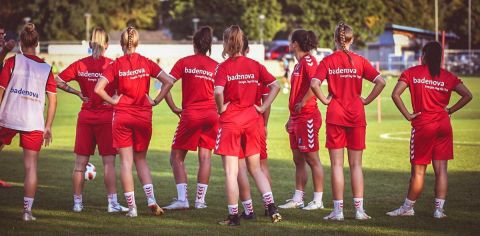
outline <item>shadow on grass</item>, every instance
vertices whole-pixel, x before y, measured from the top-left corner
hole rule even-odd
[[[424,192],[416,205],[416,217],[392,218],[385,216],[385,212],[400,206],[404,198],[409,178],[409,166],[400,171],[389,171],[374,169],[365,169],[365,208],[374,219],[367,221],[354,221],[348,169],[345,168],[346,187],[345,198],[345,212],[346,220],[342,222],[325,222],[321,218],[328,214],[332,206],[331,201],[330,170],[325,168],[324,203],[328,209],[315,211],[305,211],[297,209],[281,211],[285,221],[279,224],[272,224],[263,215],[259,192],[253,191],[254,204],[258,215],[257,221],[251,222],[243,221],[241,227],[231,229],[216,225],[216,222],[226,216],[226,204],[223,173],[220,156],[212,156],[212,176],[207,195],[208,209],[168,212],[162,218],[150,216],[140,182],[135,178],[136,198],[140,216],[135,219],[129,219],[119,214],[106,214],[107,202],[104,189],[101,159],[96,155],[90,159],[97,167],[97,178],[85,184],[84,199],[85,211],[81,213],[72,213],[71,174],[74,159],[70,150],[57,150],[51,149],[44,152],[39,162],[39,187],[34,206],[34,212],[39,221],[26,224],[20,221],[23,191],[21,187],[0,190],[0,233],[47,234],[212,234],[250,234],[257,235],[274,234],[291,235],[320,233],[328,235],[349,234],[361,235],[382,234],[396,235],[401,234],[450,234],[473,235],[479,233],[480,203],[477,199],[480,194],[479,186],[480,172],[451,172],[449,176],[449,195],[446,207],[448,219],[436,220],[431,216],[433,209],[433,173],[429,171]],[[160,205],[165,205],[177,194],[169,163],[169,152],[153,150],[147,156],[154,180],[155,193]],[[291,197],[294,185],[294,166],[292,161],[271,159],[270,163],[275,200],[278,204]],[[0,154],[0,165],[3,170],[0,174],[0,179],[19,183],[23,182],[23,167],[20,150],[7,150]],[[186,157],[186,164],[189,175],[189,198],[194,199],[197,165],[196,153],[192,152]],[[305,201],[310,201],[313,195],[311,181],[308,182]],[[117,184],[120,202],[125,203],[121,193],[121,187],[117,178]]]

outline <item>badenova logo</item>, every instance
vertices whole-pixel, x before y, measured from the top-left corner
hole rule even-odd
[[[205,70],[203,70],[195,68],[189,68],[185,67],[184,69],[184,73],[189,74],[198,74],[205,75],[209,77],[212,77],[213,75],[213,73],[209,71]]]
[[[78,76],[87,78],[87,80],[93,82],[97,82],[98,78],[102,75],[102,73],[98,73],[85,71],[78,71]]]
[[[244,80],[255,79],[255,75],[253,74],[237,74],[232,76],[228,75],[227,76],[227,80],[229,81],[240,80]]]
[[[417,78],[413,77],[413,83],[419,84],[423,84],[427,85],[443,87],[445,86],[445,83],[442,81],[431,80],[427,80],[424,76],[424,78]]]
[[[29,91],[22,88],[18,89],[12,88],[10,89],[10,93],[13,93],[21,95],[28,96],[39,99],[39,94],[34,92]]]
[[[353,68],[354,69],[347,68],[343,69],[343,68],[332,69],[328,68],[328,72],[330,75],[339,74],[356,74],[357,72],[357,70]]]
[[[132,70],[123,71],[119,71],[119,76],[133,76],[141,74],[144,74],[145,73],[145,69],[143,68],[141,68],[136,70],[130,71]]]

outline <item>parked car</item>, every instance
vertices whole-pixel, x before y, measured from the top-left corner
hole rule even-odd
[[[288,40],[275,40],[277,41],[272,41],[272,43],[266,48],[265,55],[265,59],[268,60],[279,60],[286,56],[288,60],[292,59],[292,56],[289,50],[289,44]]]

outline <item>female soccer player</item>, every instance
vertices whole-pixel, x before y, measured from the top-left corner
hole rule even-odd
[[[37,162],[42,144],[47,146],[51,143],[52,137],[52,124],[54,119],[56,108],[56,85],[50,66],[41,59],[36,56],[35,49],[38,45],[39,39],[39,35],[35,28],[35,24],[29,23],[24,26],[20,34],[20,45],[22,54],[18,54],[6,60],[2,71],[0,75],[0,151],[4,145],[9,145],[16,134],[20,133],[20,145],[23,149],[24,157],[25,178],[24,185],[24,203],[23,220],[28,221],[35,220],[31,211],[37,187]],[[44,115],[45,97],[49,98],[48,99],[47,117],[45,122]]]
[[[185,209],[189,208],[189,203],[187,197],[187,173],[184,163],[185,157],[188,151],[196,151],[198,146],[198,152],[199,166],[197,178],[197,193],[195,199],[195,208],[199,209],[206,208],[205,198],[209,182],[211,163],[211,152],[215,145],[215,140],[217,129],[218,116],[214,99],[213,76],[218,63],[209,57],[206,53],[210,54],[212,42],[212,29],[207,26],[197,31],[193,38],[194,50],[195,54],[181,59],[175,64],[170,74],[177,80],[182,79],[182,110],[176,107],[170,94],[167,95],[166,100],[173,112],[179,115],[181,114],[179,123],[173,139],[170,160],[176,184],[178,196],[176,200],[164,208],[169,210],[178,209]]]
[[[343,203],[344,181],[343,171],[344,155],[344,148],[347,147],[351,178],[353,198],[356,211],[355,218],[359,220],[371,219],[363,210],[363,202],[364,188],[362,168],[362,154],[365,147],[366,123],[364,106],[370,104],[381,92],[385,86],[385,82],[378,71],[374,69],[370,62],[364,58],[350,51],[350,47],[353,42],[353,29],[341,21],[336,28],[334,36],[336,45],[338,50],[321,61],[314,76],[311,81],[311,87],[317,97],[328,107],[326,117],[326,146],[329,150],[331,165],[331,175],[334,209],[328,216],[324,217],[325,220],[344,220]],[[362,78],[372,82],[376,85],[366,98],[361,98],[362,84]],[[319,86],[324,80],[328,81],[329,96],[325,98]]]
[[[75,165],[72,177],[74,195],[73,197],[74,201],[73,212],[81,212],[83,208],[82,195],[84,184],[84,173],[91,154],[94,154],[96,145],[98,145],[99,153],[102,157],[104,168],[104,182],[107,190],[108,212],[116,212],[125,211],[129,210],[118,203],[117,196],[115,170],[115,159],[116,151],[112,145],[112,125],[113,109],[111,105],[104,102],[99,96],[94,93],[94,89],[99,77],[105,68],[110,64],[112,60],[103,56],[104,53],[108,46],[108,35],[102,28],[95,28],[92,32],[92,37],[90,43],[90,47],[93,52],[92,56],[86,57],[75,62],[68,67],[56,77],[57,85],[60,89],[78,96],[83,102],[81,110],[78,116],[76,132],[76,139],[74,151],[76,155]],[[70,87],[67,83],[74,80],[80,84],[80,91]],[[115,89],[113,85],[109,84],[105,89],[110,96],[113,96]]]
[[[173,80],[170,75],[164,72],[157,64],[135,52],[138,45],[139,37],[137,30],[133,27],[129,27],[122,33],[120,42],[124,55],[118,58],[105,69],[94,90],[102,99],[114,106],[114,111],[112,127],[113,145],[117,149],[121,159],[121,179],[129,209],[127,217],[137,217],[137,208],[135,202],[132,172],[133,161],[135,164],[138,176],[143,186],[144,191],[147,197],[148,205],[154,215],[159,215],[163,214],[163,210],[159,207],[155,200],[151,174],[146,160],[146,156],[152,132],[152,107],[158,104],[169,91],[173,84]],[[158,79],[163,83],[161,91],[153,101],[148,94],[150,86],[150,77],[154,77]],[[119,96],[111,97],[105,89],[109,83],[114,83],[118,85],[117,92]]]
[[[215,97],[218,113],[220,114],[219,125],[215,149],[215,154],[222,155],[226,178],[226,190],[229,215],[227,219],[218,223],[225,225],[234,226],[240,224],[238,213],[238,198],[239,192],[237,179],[238,173],[238,161],[241,150],[248,160],[247,164],[259,190],[268,206],[269,214],[273,222],[277,222],[282,219],[275,206],[270,184],[260,167],[259,155],[260,151],[258,125],[259,113],[263,113],[271,104],[278,93],[280,88],[274,77],[259,63],[242,55],[243,41],[243,33],[239,26],[233,25],[226,29],[223,36],[224,45],[223,56],[229,55],[227,60],[219,65],[215,77]],[[255,106],[258,83],[269,86],[270,91],[269,95],[261,106]]]
[[[447,161],[453,159],[453,139],[451,122],[449,116],[463,107],[472,100],[472,94],[459,78],[441,67],[441,63],[443,54],[441,45],[437,42],[429,42],[422,48],[422,65],[410,68],[403,72],[392,93],[392,98],[397,107],[406,119],[411,122],[412,127],[411,134],[410,151],[411,173],[410,184],[404,204],[399,208],[386,214],[390,216],[414,216],[413,206],[423,190],[425,172],[428,164],[432,162],[435,174],[435,209],[433,215],[436,219],[447,217],[443,209],[447,193]],[[413,110],[413,114],[409,113],[400,96],[408,86],[410,91]],[[450,98],[453,91],[460,95],[461,99],[448,109]]]
[[[242,218],[248,220],[257,218],[254,212],[253,203],[251,195],[250,186],[247,172],[248,172],[247,164],[243,154],[243,151],[239,156],[239,171],[237,179],[238,179],[239,191],[239,196],[243,206],[244,210],[241,215]],[[267,147],[266,143],[267,125],[269,117],[270,111],[270,107],[268,107],[263,114],[259,116],[260,149],[260,168],[267,178],[271,187],[271,179],[269,171],[268,160]],[[263,100],[267,98],[269,93],[269,88],[261,83],[257,89],[256,106],[261,106]],[[249,49],[249,44],[248,39],[244,34],[243,39],[243,44],[242,55],[247,56]],[[265,216],[268,216],[268,208],[264,201]]]
[[[279,206],[281,208],[301,208],[305,210],[314,210],[324,208],[322,200],[323,190],[324,174],[322,165],[320,161],[318,152],[319,148],[318,133],[321,126],[321,115],[316,102],[316,98],[310,88],[310,78],[312,78],[317,68],[317,63],[315,57],[310,54],[310,51],[317,48],[318,41],[314,32],[301,29],[297,29],[291,34],[290,41],[290,49],[294,54],[298,62],[295,66],[291,78],[291,91],[289,101],[290,116],[286,126],[287,131],[289,134],[290,144],[296,169],[295,188],[295,192],[292,199],[287,200],[287,203]],[[314,195],[313,200],[308,205],[304,207],[303,197],[308,177],[307,175],[306,164],[311,168],[314,188]]]

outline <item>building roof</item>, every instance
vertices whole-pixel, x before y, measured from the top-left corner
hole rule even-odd
[[[419,28],[412,27],[408,26],[404,26],[395,24],[388,23],[390,24],[386,24],[385,28],[386,32],[388,30],[393,30],[398,31],[407,32],[419,35],[434,37],[435,37],[435,32]],[[444,35],[447,40],[458,40],[459,36],[454,33],[450,32],[448,32]]]

